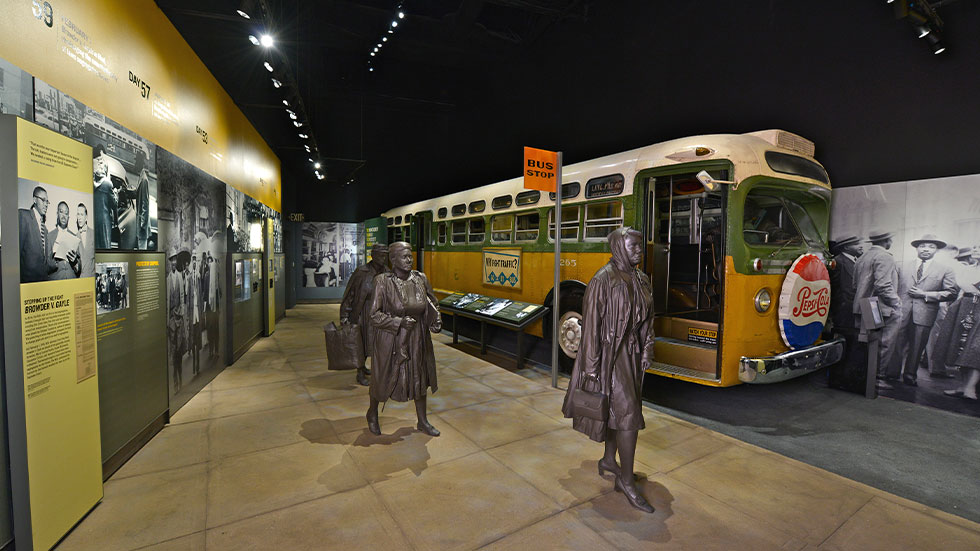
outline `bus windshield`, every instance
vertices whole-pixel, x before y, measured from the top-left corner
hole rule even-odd
[[[823,241],[819,230],[804,206],[795,200],[786,197],[784,192],[763,188],[755,188],[746,196],[743,223],[743,237],[748,245],[760,245],[783,246],[795,243],[801,244],[805,242],[811,246],[822,247]]]

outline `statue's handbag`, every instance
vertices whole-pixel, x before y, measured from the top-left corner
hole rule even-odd
[[[323,327],[325,336],[329,370],[348,370],[357,369],[364,365],[364,355],[362,339],[358,324],[342,324],[339,328],[331,321]]]
[[[608,417],[608,396],[602,392],[598,380],[592,377],[588,377],[583,373],[580,379],[578,387],[572,394],[571,400],[574,416],[579,416],[598,421],[605,422]]]

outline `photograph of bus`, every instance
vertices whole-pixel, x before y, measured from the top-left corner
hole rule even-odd
[[[581,304],[587,282],[610,259],[607,234],[624,225],[640,230],[646,238],[646,251],[640,268],[652,278],[656,316],[656,361],[650,373],[713,386],[776,382],[805,374],[840,360],[844,343],[836,339],[793,350],[783,343],[777,321],[777,302],[784,277],[794,259],[811,252],[832,263],[827,246],[831,189],[826,171],[814,158],[814,144],[800,136],[777,129],[738,135],[708,135],[678,139],[563,167],[561,231],[561,288],[555,313],[529,327],[529,332],[549,340],[553,321],[559,324],[560,368],[569,372],[581,339]],[[554,239],[554,194],[524,189],[521,177],[386,210],[388,241],[406,240],[413,245],[418,269],[426,273],[440,299],[451,293],[472,293],[551,306],[553,293]],[[520,285],[485,284],[481,263],[486,250],[502,249],[520,251]]]

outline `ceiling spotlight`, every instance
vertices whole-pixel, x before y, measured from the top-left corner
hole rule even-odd
[[[386,32],[388,32],[388,34],[393,34],[393,30],[390,29]]]
[[[303,133],[299,133],[298,136],[303,139],[307,139],[308,137],[308,135]]]
[[[372,68],[371,66],[369,69],[369,72],[373,72],[374,70],[373,66]]]
[[[399,11],[398,14],[397,13],[399,19],[404,19],[405,15],[403,11]]]
[[[289,115],[290,119],[295,120],[297,120],[297,116],[295,113],[291,112],[289,112]]]
[[[263,64],[267,71],[272,72],[273,72],[273,68],[269,62],[264,62],[264,64]]]
[[[261,45],[267,48],[271,48],[274,44],[274,39],[268,34],[263,34],[260,38]]]
[[[317,169],[321,168],[321,163],[317,161],[318,162],[314,162],[314,168]]]
[[[248,38],[251,43],[256,46],[260,45],[260,42],[258,38],[253,35],[249,34]]]
[[[398,26],[398,22],[396,21],[392,21],[391,26],[393,28]]]
[[[287,100],[283,99],[282,102],[284,106],[289,107],[290,104],[289,104]]]
[[[303,123],[297,120],[294,120],[293,123],[296,128],[301,127]]]
[[[371,56],[375,56],[376,54],[375,52],[371,52],[370,54]]]
[[[926,38],[926,40],[929,44],[934,54],[938,55],[944,52],[946,48],[942,41],[941,37],[936,33],[930,33]]]
[[[382,42],[387,42],[388,38],[389,37],[383,37],[382,40]]]
[[[311,150],[309,146],[304,144],[304,147],[307,153],[311,152]]]
[[[274,87],[278,89],[279,88],[282,86],[282,83],[278,80],[274,78],[271,79]]]
[[[250,16],[245,12],[239,9],[240,10],[236,10],[237,14],[246,19],[250,19]]]
[[[918,37],[919,39],[923,38],[927,36],[931,33],[931,29],[929,27],[925,26],[918,26],[916,27],[918,34],[917,38]]]

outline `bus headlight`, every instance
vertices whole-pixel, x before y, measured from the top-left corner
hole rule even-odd
[[[768,289],[762,288],[756,294],[754,300],[755,307],[758,312],[763,313],[769,310],[772,301],[771,299],[771,295]]]

